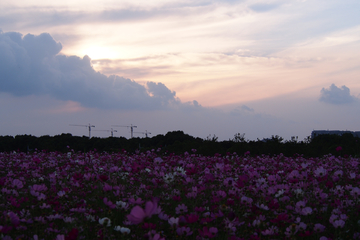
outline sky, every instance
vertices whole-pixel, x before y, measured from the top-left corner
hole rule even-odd
[[[150,137],[180,130],[195,137],[206,138],[216,136],[220,140],[231,140],[236,133],[243,133],[248,140],[264,139],[277,134],[286,140],[296,135],[300,141],[310,135],[312,130],[342,130],[359,131],[360,103],[360,1],[356,0],[192,0],[172,1],[158,0],[60,0],[47,1],[33,0],[1,0],[0,8],[0,136],[29,134],[37,136],[70,133],[77,136],[89,135],[87,125],[93,125],[91,136],[108,137],[112,127],[115,131],[113,136],[130,138],[130,126],[134,125],[134,137],[144,137],[147,131]]]

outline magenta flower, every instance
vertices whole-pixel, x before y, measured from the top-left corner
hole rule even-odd
[[[340,147],[339,145],[336,149],[337,152],[341,151],[342,149],[341,145]]]
[[[156,234],[152,237],[151,235],[149,238],[149,240],[165,240],[165,238],[161,238],[160,234],[156,233],[158,234]]]
[[[104,192],[109,191],[113,189],[112,186],[109,185],[105,183],[105,184],[103,188],[103,190],[106,191]]]
[[[112,209],[113,209],[117,206],[105,197],[103,200],[104,203]]]
[[[218,232],[217,228],[213,227],[211,227],[208,229],[207,227],[203,227],[203,230],[198,229],[200,236],[204,237],[208,237],[211,238],[215,237],[216,233]]]
[[[18,226],[20,224],[20,220],[18,216],[14,213],[12,212],[10,212],[7,214],[10,219],[11,223],[16,226]]]
[[[152,201],[148,201],[145,206],[145,210],[144,210],[139,206],[135,206],[131,211],[129,215],[127,215],[128,220],[132,222],[134,224],[138,224],[142,222],[145,218],[146,217],[150,218],[156,211],[158,206],[158,199],[154,198],[153,197]]]
[[[198,221],[199,217],[197,214],[189,214],[188,216],[187,214],[186,222],[189,223],[193,223]]]
[[[107,181],[109,178],[108,176],[104,175],[99,175],[98,178],[103,182]]]
[[[135,204],[140,204],[144,203],[144,200],[143,202],[141,198],[137,198],[137,200],[133,199],[135,198],[130,198],[129,201],[130,203]]]
[[[176,231],[178,235],[185,235],[186,233],[186,236],[190,236],[193,232],[191,231],[190,227],[186,227],[185,226],[181,227],[178,227]]]

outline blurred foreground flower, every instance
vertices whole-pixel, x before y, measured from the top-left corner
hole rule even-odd
[[[145,206],[145,210],[144,210],[139,206],[135,206],[131,211],[129,215],[127,215],[128,220],[132,222],[134,224],[138,224],[142,222],[145,218],[146,217],[150,218],[156,211],[158,206],[158,200],[157,198],[153,198],[152,201],[148,201]]]

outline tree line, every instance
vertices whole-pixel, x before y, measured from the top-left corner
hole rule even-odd
[[[216,154],[231,154],[236,153],[240,155],[245,154],[249,154],[253,156],[265,154],[266,155],[276,155],[281,153],[286,156],[302,155],[305,157],[320,157],[328,154],[359,157],[360,155],[360,139],[354,136],[350,133],[346,133],[342,135],[319,135],[311,139],[310,136],[303,140],[299,141],[293,139],[284,141],[282,137],[276,135],[265,139],[249,140],[245,139],[245,134],[236,133],[233,138],[225,141],[219,141],[215,135],[209,136],[205,139],[188,135],[181,131],[173,131],[162,135],[157,135],[152,137],[127,139],[123,137],[111,137],[105,138],[93,137],[89,139],[87,136],[73,136],[69,133],[52,136],[47,135],[39,137],[30,135],[0,136],[0,152],[6,152],[15,151],[19,152],[52,151],[67,152],[71,150],[84,152],[93,151],[119,152],[124,151],[131,153],[138,151],[158,150],[164,153],[171,154],[183,154],[185,151],[191,153],[193,149],[196,149],[196,153],[208,156]]]

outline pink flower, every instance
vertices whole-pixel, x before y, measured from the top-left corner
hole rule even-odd
[[[314,172],[315,177],[323,177],[327,175],[327,170],[325,169],[321,166],[322,167],[318,167]]]
[[[65,236],[63,235],[57,235],[55,240],[65,240]]]
[[[104,192],[112,190],[112,186],[109,185],[105,183],[104,188],[103,186],[103,190],[106,191]]]
[[[32,190],[40,192],[41,191],[46,191],[48,189],[45,185],[45,184],[38,185],[36,184],[31,187]]]
[[[149,240],[165,240],[165,238],[161,238],[160,234],[155,234],[152,238],[150,235]]]
[[[128,220],[135,224],[138,224],[142,222],[145,218],[146,217],[150,217],[156,212],[158,204],[158,199],[154,198],[153,197],[152,201],[148,201],[145,206],[145,210],[144,210],[139,206],[135,206],[131,211],[129,215],[127,215]]]
[[[245,203],[250,204],[253,202],[252,198],[251,198],[244,196],[241,198],[241,203]]]
[[[137,200],[133,199],[135,198],[130,198],[129,201],[130,203],[135,204],[140,204],[144,203],[144,200],[143,202],[141,198],[137,198]]]
[[[303,216],[304,215],[310,215],[312,212],[312,208],[308,207],[304,207],[306,208],[303,208],[301,212]]]
[[[340,147],[339,145],[336,149],[337,152],[341,151],[342,149],[341,145]]]
[[[176,210],[176,214],[178,214],[183,213],[188,211],[188,209],[186,205],[184,204],[178,205],[175,210]]]
[[[354,187],[354,189],[353,187],[350,193],[352,196],[359,197],[360,195],[360,189],[358,187]]]
[[[113,209],[117,206],[105,197],[103,200],[104,203],[112,209]]]
[[[15,187],[15,186],[19,189],[23,188],[23,184],[22,181],[21,181],[18,179],[14,179],[12,183],[13,187]]]
[[[325,230],[325,226],[321,224],[317,223],[316,225],[315,223],[314,230],[316,232],[323,232]]]
[[[333,222],[333,226],[336,228],[340,227],[343,228],[345,224],[345,220],[344,222],[341,218],[340,220],[336,220]]]

